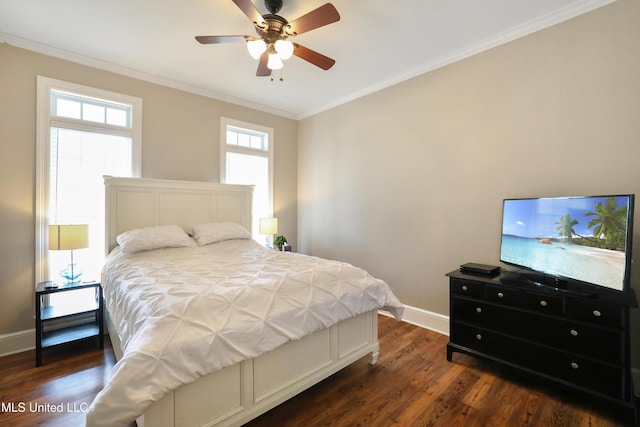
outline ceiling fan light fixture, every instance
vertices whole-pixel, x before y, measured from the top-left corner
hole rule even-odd
[[[283,68],[284,65],[279,55],[278,54],[270,53],[268,58],[267,67],[272,70],[277,70]]]
[[[267,50],[267,46],[264,40],[260,39],[252,40],[247,41],[247,48],[249,53],[253,59],[257,59]]]
[[[291,22],[278,14],[282,6],[283,0],[264,0],[269,13],[263,15],[256,7],[253,0],[231,0],[241,10],[252,23],[258,36],[242,35],[196,36],[196,41],[202,44],[215,44],[239,42],[246,42],[248,52],[252,58],[258,60],[258,67],[256,73],[258,77],[270,76],[272,70],[277,70],[283,68],[283,61],[294,55],[324,70],[328,70],[335,64],[334,60],[299,44],[288,41],[288,37],[296,36],[341,20],[337,9],[331,3],[327,3],[291,21]]]
[[[286,60],[290,58],[293,54],[294,50],[294,45],[290,41],[284,40],[277,40],[275,43],[275,49],[282,60]]]

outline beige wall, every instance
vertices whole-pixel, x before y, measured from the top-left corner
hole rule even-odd
[[[280,232],[296,245],[296,194],[297,122],[293,120],[99,70],[2,44],[0,44],[0,152],[2,163],[0,170],[0,233],[0,336],[34,328],[34,247],[35,219],[34,215],[36,112],[36,76],[39,75],[139,97],[143,99],[142,177],[218,182],[219,178],[219,129],[221,116],[254,123],[274,128],[275,140],[275,165],[274,190],[276,215],[280,218]]]
[[[403,303],[448,316],[448,282],[444,275],[465,262],[498,263],[502,198],[623,193],[640,193],[640,1],[621,0],[598,10],[301,121],[298,142],[298,236],[302,252],[354,262],[387,281]],[[640,199],[636,205],[633,282],[640,291]],[[635,366],[640,366],[637,350]]]

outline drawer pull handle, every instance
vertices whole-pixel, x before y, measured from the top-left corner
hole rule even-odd
[[[579,367],[578,363],[574,362],[571,362],[570,367],[571,365],[571,368],[575,370],[579,369]]]
[[[477,307],[476,310],[477,313],[481,313],[482,312],[482,308],[481,307]]]
[[[578,331],[574,329],[571,329],[570,332],[571,335],[575,337],[578,336]]]
[[[593,310],[593,314],[595,317],[599,317],[601,316],[601,312],[598,310]]]
[[[476,337],[477,340],[482,340],[482,336],[481,334],[477,334]]]
[[[466,292],[467,290],[468,292],[468,287],[465,285],[463,285],[462,288],[462,290]]]
[[[498,292],[497,295],[499,298],[503,298],[504,296],[505,295],[501,292]]]
[[[547,301],[543,300],[542,301],[541,299],[540,304],[543,307],[547,307],[548,305]]]

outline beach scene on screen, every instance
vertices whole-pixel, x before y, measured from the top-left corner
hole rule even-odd
[[[578,280],[622,291],[624,285],[626,257],[628,209],[630,200],[628,196],[607,197],[561,198],[504,200],[501,252],[501,261],[521,266],[549,274]]]

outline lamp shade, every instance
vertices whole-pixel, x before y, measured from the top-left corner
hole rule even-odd
[[[71,225],[49,225],[49,250],[70,250],[86,248],[89,246],[88,231],[88,224],[75,224]]]
[[[266,43],[261,38],[256,40],[251,40],[247,41],[247,48],[250,54],[253,59],[257,59],[266,51],[267,47]]]
[[[267,68],[271,69],[272,70],[277,70],[283,68],[284,65],[280,57],[277,53],[273,54],[270,53],[268,57]]]
[[[278,54],[282,60],[286,60],[290,58],[293,54],[294,50],[294,45],[290,41],[284,40],[279,40],[275,42],[275,48]]]
[[[278,218],[260,218],[259,230],[260,234],[267,235],[274,235],[278,233]]]

